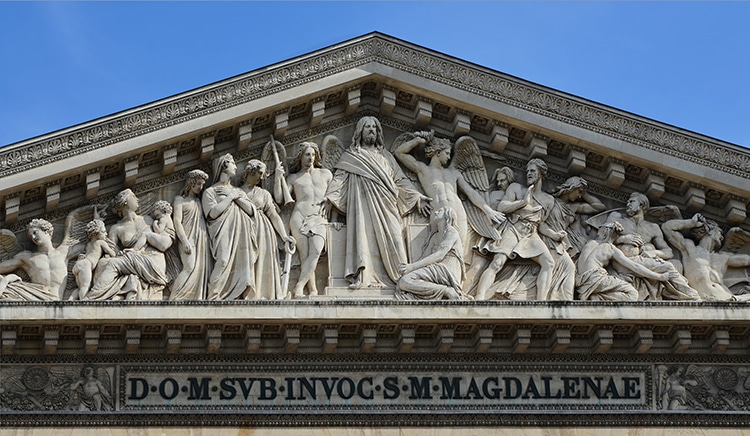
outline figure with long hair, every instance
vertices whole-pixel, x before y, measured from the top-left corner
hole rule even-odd
[[[400,278],[399,265],[408,261],[407,251],[403,233],[403,216],[416,209],[427,215],[429,198],[418,192],[399,166],[392,154],[384,148],[383,130],[379,121],[373,117],[363,117],[357,123],[351,145],[342,155],[334,167],[334,175],[325,195],[327,210],[333,208],[346,216],[346,240],[345,275],[352,289],[371,287],[395,287],[396,281]]]
[[[176,196],[173,202],[173,220],[178,243],[178,250],[182,265],[182,269],[174,280],[171,286],[170,300],[194,300],[205,299],[212,262],[211,254],[209,248],[207,223],[203,214],[200,196],[209,175],[200,169],[190,171],[187,175],[185,184],[180,194]]]
[[[327,234],[327,219],[323,205],[325,193],[332,178],[332,174],[328,169],[322,168],[320,150],[317,144],[310,142],[304,142],[299,145],[299,151],[290,169],[291,173],[287,180],[290,193],[295,199],[294,207],[291,213],[289,225],[292,235],[296,241],[298,254],[300,259],[300,272],[298,280],[291,293],[293,298],[302,298],[306,287],[310,295],[318,295],[316,282],[315,269],[325,246]]]

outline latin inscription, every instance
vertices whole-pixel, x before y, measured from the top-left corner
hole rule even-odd
[[[204,406],[208,404],[219,406],[300,406],[433,405],[437,406],[460,405],[494,405],[500,407],[552,404],[591,406],[644,406],[647,402],[644,394],[646,381],[644,373],[620,373],[554,374],[532,373],[500,374],[465,373],[457,374],[365,374],[361,373],[304,375],[300,374],[192,374],[172,373],[168,375],[134,372],[125,376],[125,407],[152,406]]]

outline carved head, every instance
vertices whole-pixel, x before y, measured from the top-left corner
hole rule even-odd
[[[586,180],[578,176],[574,176],[569,178],[562,184],[558,186],[553,194],[554,196],[559,197],[563,196],[575,191],[579,191],[581,195],[586,192],[588,184]]]
[[[113,207],[117,213],[121,216],[123,215],[123,211],[126,207],[130,207],[132,211],[137,209],[139,205],[138,200],[134,193],[129,189],[125,189],[117,194],[113,200]]]
[[[650,208],[650,204],[649,200],[647,196],[639,192],[632,192],[626,204],[626,211],[629,216],[633,216],[640,212],[644,213]]]
[[[713,248],[720,246],[724,238],[723,233],[717,222],[707,219],[703,219],[703,225],[699,227],[691,229],[690,232],[691,236],[698,240],[702,240],[704,238],[709,238],[713,239]]]
[[[624,230],[624,227],[620,223],[615,221],[603,225],[599,228],[598,235],[598,239],[601,241],[605,241],[612,242],[616,240]]]
[[[213,184],[219,181],[221,174],[226,172],[230,177],[235,175],[236,171],[236,164],[234,159],[232,155],[228,153],[214,160],[213,165]]]
[[[164,200],[159,200],[154,204],[154,208],[152,212],[152,216],[157,219],[163,216],[167,216],[172,214],[173,209],[170,203]]]
[[[527,176],[527,184],[534,184],[545,179],[547,175],[548,168],[546,162],[539,158],[535,158],[530,160],[527,164],[526,168]]]
[[[444,220],[447,226],[455,226],[457,219],[457,215],[454,209],[446,206],[438,209],[434,211],[432,216],[435,221],[439,221],[440,219]]]
[[[208,174],[203,171],[199,169],[194,169],[189,172],[186,177],[186,182],[181,192],[181,196],[185,197],[189,195],[193,188],[199,185],[202,187],[209,178]]]
[[[311,166],[315,168],[322,168],[321,155],[320,150],[318,145],[312,142],[301,142],[298,147],[298,152],[290,168],[290,172],[294,173],[303,168],[303,160],[312,158]]]
[[[106,234],[106,230],[105,223],[99,219],[95,219],[87,223],[86,228],[86,234],[89,239],[96,239],[99,235]]]
[[[515,177],[514,173],[512,169],[506,166],[501,168],[496,169],[493,175],[493,182],[497,190],[506,190],[510,184],[515,181]]]
[[[31,237],[32,231],[38,230],[46,234],[51,238],[54,232],[54,228],[52,224],[46,220],[42,219],[33,219],[27,226],[27,232]]]
[[[450,153],[452,146],[451,142],[447,139],[443,138],[434,138],[425,146],[425,154],[428,159],[430,159],[434,156],[440,156],[441,151],[446,153],[441,160],[441,162],[444,166],[450,158]]]
[[[377,118],[369,116],[361,118],[357,123],[352,140],[353,147],[358,148],[364,145],[373,145],[379,148],[383,148],[385,143],[384,140],[382,127],[380,122]]]
[[[251,186],[254,186],[256,184],[266,176],[266,167],[265,163],[257,159],[251,159],[247,164],[244,170],[242,180],[242,184],[248,184],[248,180],[252,183]]]

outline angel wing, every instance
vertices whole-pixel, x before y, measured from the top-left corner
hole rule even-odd
[[[668,205],[664,206],[660,206],[650,207],[646,212],[645,217],[651,221],[655,222],[660,224],[670,220],[677,219],[682,219],[681,213],[678,207],[674,205]]]
[[[0,262],[7,260],[13,257],[22,250],[22,248],[19,243],[15,235],[12,231],[5,229],[0,229]]]
[[[86,227],[89,222],[95,219],[99,219],[103,221],[107,214],[106,212],[107,206],[102,204],[97,204],[93,205],[89,205],[78,208],[68,214],[65,224],[65,231],[63,243],[71,244],[75,244],[87,241]]]
[[[734,227],[729,229],[725,236],[724,244],[721,251],[726,251],[735,252],[744,251],[750,248],[750,232],[747,231],[738,227]]]
[[[487,199],[489,188],[489,182],[482,154],[475,140],[469,136],[462,136],[455,142],[453,159],[449,165],[461,173],[464,178],[483,198]],[[495,240],[500,240],[500,234],[496,227],[483,211],[467,200],[464,205],[469,223],[474,230],[482,236]]]
[[[266,176],[263,182],[263,188],[271,192],[273,192],[274,175],[276,172],[279,165],[283,166],[285,169],[288,168],[287,161],[287,155],[285,146],[279,141],[277,141],[271,137],[264,147],[261,153],[261,159],[266,166]]]
[[[335,135],[327,135],[323,140],[320,146],[322,166],[328,170],[332,170],[345,150],[345,147],[342,141]]]

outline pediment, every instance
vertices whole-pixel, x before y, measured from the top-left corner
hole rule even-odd
[[[735,426],[748,424],[750,316],[746,308],[750,297],[750,227],[746,220],[749,191],[750,152],[744,148],[520,79],[379,33],[373,33],[226,80],[0,149],[0,422],[13,426],[204,426],[467,426],[624,425]],[[353,199],[373,203],[327,222],[305,221],[298,228],[310,245],[324,237],[325,251],[316,265],[318,294],[308,287],[301,299],[281,292],[260,298],[263,287],[225,298],[211,298],[212,281],[193,274],[232,263],[222,255],[253,253],[222,270],[228,275],[269,262],[253,280],[278,278],[284,234],[261,239],[260,220],[229,219],[222,234],[207,230],[214,204],[205,200],[218,168],[226,169],[225,189],[241,189],[227,154],[241,171],[261,156],[272,138],[292,157],[303,141],[324,145],[333,137],[348,147],[365,116],[379,120],[386,148],[405,137],[448,140],[455,161],[459,143],[475,143],[483,172],[509,167],[523,189],[514,201],[538,202],[523,213],[508,211],[500,239],[471,241],[478,247],[515,239],[518,245],[503,254],[511,261],[495,273],[490,294],[471,293],[460,284],[477,264],[488,270],[504,259],[483,253],[484,263],[461,261],[447,206],[431,216],[438,231],[451,243],[441,259],[416,270],[431,285],[424,302],[398,298],[406,286],[407,266],[396,264],[398,286],[365,286],[346,275],[344,263],[358,256],[379,268],[402,247],[367,248],[401,238],[412,268],[430,233],[413,191],[402,197],[395,180],[406,167],[404,156],[370,158],[367,175],[392,172],[374,190]],[[632,273],[668,284],[636,289],[620,279],[612,285],[619,298],[579,298],[590,277],[608,293],[613,265],[595,266],[580,274],[566,248],[533,246],[521,254],[522,238],[543,229],[541,216],[564,201],[554,198],[552,208],[534,195],[549,195],[571,176],[581,176],[600,203],[595,213],[565,213],[609,218],[622,213],[632,193],[645,194],[657,216],[651,226],[676,216],[711,219],[740,246],[730,247],[741,261],[710,264],[712,253],[696,253],[693,265],[711,271],[732,298],[697,298],[686,290],[676,263],[644,255]],[[107,227],[126,221],[123,203],[139,201],[142,215],[159,200],[170,202],[189,195],[204,229],[192,240],[207,263],[181,256],[179,270],[167,260],[188,251],[175,228],[148,223],[139,228],[162,234],[139,249],[136,236],[88,265],[94,284],[114,292],[76,300],[76,258],[56,259],[73,218],[79,230],[99,212],[108,212]],[[38,273],[62,272],[64,289],[49,299],[51,278],[12,277],[6,261],[36,251],[44,260],[25,267]],[[555,289],[571,289],[562,297],[539,298],[547,251],[555,263]],[[526,180],[528,162],[540,157],[549,167],[540,193]],[[53,244],[43,235],[27,236],[26,228],[40,217],[54,226]],[[174,298],[177,276],[185,271],[198,297]],[[263,216],[278,208],[290,233],[293,211],[267,203],[248,207]],[[185,179],[198,168],[210,176],[204,188],[190,193]],[[292,261],[289,239],[282,276],[297,281],[303,269]],[[364,167],[352,160],[332,169],[353,174]],[[467,189],[453,203],[463,208],[473,201]],[[343,192],[327,180],[326,201]],[[413,157],[427,161],[425,149],[412,148]],[[98,403],[87,397],[100,379]],[[122,219],[109,208],[118,200]],[[230,249],[216,248],[235,235]],[[443,182],[458,191],[458,178]],[[164,234],[173,239],[161,249]]]

